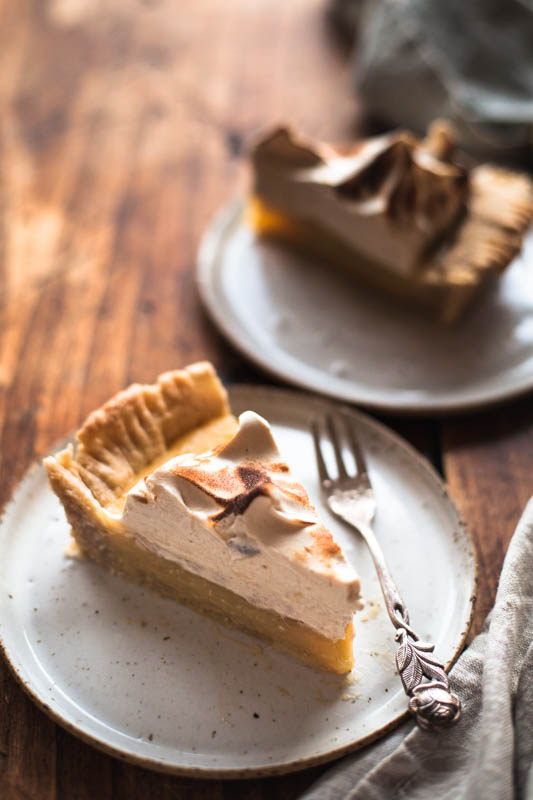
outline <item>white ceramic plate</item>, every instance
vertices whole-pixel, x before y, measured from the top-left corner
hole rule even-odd
[[[367,606],[356,618],[356,668],[347,679],[308,669],[247,635],[225,629],[183,607],[107,573],[90,562],[69,559],[63,554],[69,538],[65,517],[40,465],[30,469],[5,510],[0,528],[0,640],[12,669],[38,704],[73,733],[114,754],[155,769],[207,777],[244,776],[286,772],[333,758],[386,732],[404,716],[407,702],[395,673],[393,631],[383,609],[379,588],[366,550],[358,536],[333,519],[320,503],[308,420],[311,414],[321,413],[332,404],[300,393],[262,388],[237,387],[229,393],[236,413],[251,407],[271,420],[281,451],[305,485],[360,574]],[[471,618],[476,569],[471,541],[444,487],[432,468],[395,434],[363,415],[355,413],[378,501],[376,528],[411,614],[411,621],[424,639],[436,642],[436,653],[450,664],[462,647]]]
[[[359,286],[323,263],[300,255],[278,243],[259,241],[243,221],[240,202],[222,210],[204,236],[198,259],[198,285],[203,302],[218,327],[241,352],[265,369],[283,380],[342,400],[393,412],[426,413],[458,412],[503,400],[533,388],[533,236],[529,237],[521,257],[516,259],[496,286],[470,308],[464,320],[452,328],[443,327],[365,287]]]

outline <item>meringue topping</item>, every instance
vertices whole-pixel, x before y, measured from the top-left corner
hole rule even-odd
[[[347,153],[341,154],[325,144],[313,145],[299,139],[287,128],[279,127],[261,140],[252,153],[254,172],[254,191],[265,203],[290,215],[325,227],[363,255],[397,273],[410,274],[422,267],[429,248],[458,222],[465,209],[469,191],[467,175],[463,168],[450,160],[453,147],[449,132],[438,131],[421,142],[407,132],[401,131],[361,141]]]
[[[130,530],[143,546],[236,593],[257,605],[298,620],[329,638],[342,638],[355,610],[361,606],[359,581],[355,572],[345,559],[339,546],[321,522],[306,493],[282,460],[267,422],[257,414],[247,411],[239,417],[239,430],[227,444],[200,455],[182,455],[172,459],[141,480],[128,492],[120,520],[126,533]]]

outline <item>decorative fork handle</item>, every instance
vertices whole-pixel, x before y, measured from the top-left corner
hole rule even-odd
[[[425,730],[440,730],[457,722],[461,715],[461,703],[458,697],[450,691],[448,677],[443,666],[433,655],[434,645],[420,641],[419,637],[410,626],[408,612],[388,568],[381,548],[371,527],[358,524],[356,526],[368,545],[378,576],[389,616],[396,630],[395,638],[398,643],[396,662],[405,693],[410,697],[409,710],[414,715],[419,726]]]

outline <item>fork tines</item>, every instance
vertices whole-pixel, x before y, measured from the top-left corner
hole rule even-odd
[[[323,454],[321,442],[321,430],[325,429],[332,444],[339,476],[341,479],[350,477],[343,457],[342,446],[342,435],[339,431],[341,420],[344,431],[344,437],[349,446],[355,462],[358,477],[368,474],[366,464],[361,447],[358,440],[355,428],[355,422],[349,413],[339,412],[335,414],[331,413],[326,414],[322,422],[316,418],[312,420],[311,425],[320,480],[325,481],[331,481]]]

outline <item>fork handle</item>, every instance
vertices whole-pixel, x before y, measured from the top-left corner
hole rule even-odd
[[[357,527],[367,544],[371,554],[376,570],[383,594],[387,610],[392,623],[396,629],[402,628],[406,630],[415,641],[419,639],[417,635],[409,626],[409,615],[406,607],[391,574],[387,564],[381,547],[371,527],[358,524]]]
[[[442,664],[433,656],[434,644],[421,642],[419,637],[410,626],[408,612],[390,572],[380,545],[371,527],[358,524],[357,528],[365,540],[370,551],[380,583],[389,617],[396,630],[395,638],[398,643],[396,662],[405,693],[410,697],[409,710],[414,715],[419,726],[425,730],[440,730],[457,722],[461,715],[461,703],[458,697],[450,692],[448,677]]]

